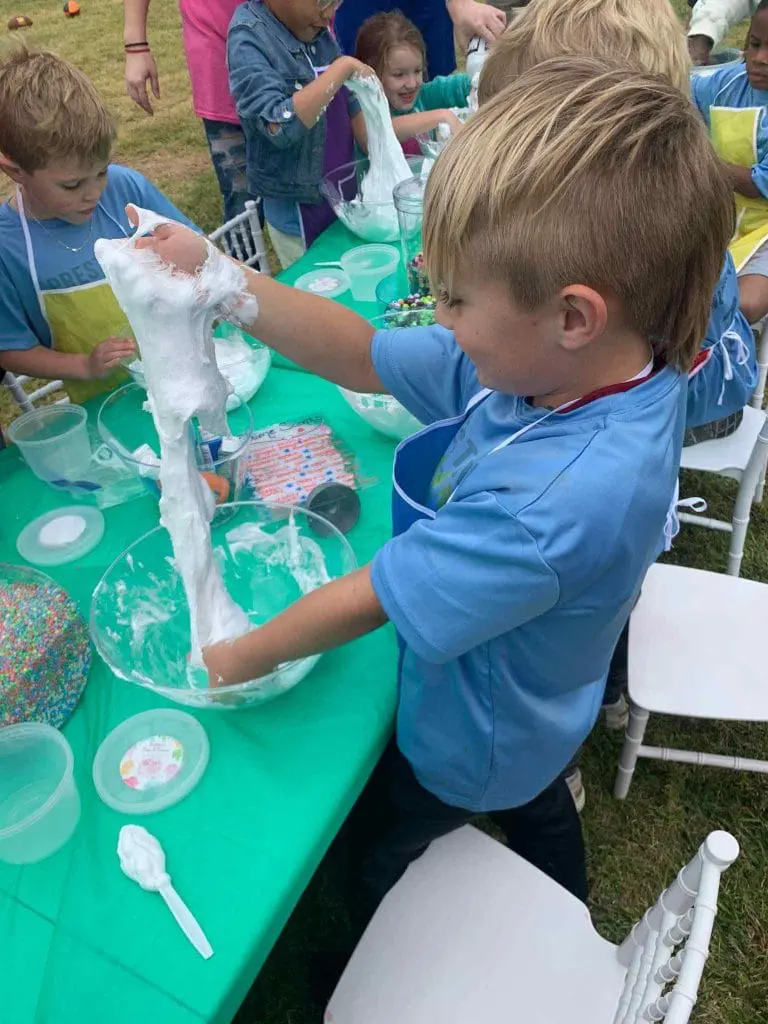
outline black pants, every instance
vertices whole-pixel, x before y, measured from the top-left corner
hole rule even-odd
[[[444,803],[419,783],[409,763],[392,740],[346,824],[350,858],[348,880],[358,883],[348,901],[356,930],[364,928],[381,900],[402,875],[410,863],[424,853],[432,840],[447,834],[478,816],[473,812]],[[521,807],[489,813],[489,817],[503,833],[510,848],[586,903],[587,896],[586,857],[579,818],[565,780],[561,776],[529,803]]]

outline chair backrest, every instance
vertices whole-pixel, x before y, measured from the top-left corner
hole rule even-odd
[[[691,862],[682,869],[675,880],[661,895],[658,900],[634,926],[617,951],[620,962],[627,967],[627,973],[614,1024],[639,1024],[643,1022],[663,1021],[667,1024],[686,1024],[696,1000],[699,984],[707,957],[710,939],[717,910],[717,898],[721,875],[737,858],[740,850],[736,839],[726,831],[714,831],[708,836]]]
[[[24,389],[23,385],[31,379],[27,376],[23,375],[16,376],[6,370],[2,383],[20,409],[24,412],[31,411],[35,406],[36,401],[63,388],[63,382],[59,380],[50,381],[28,393]],[[65,403],[70,399],[64,394],[58,402]]]
[[[224,224],[209,235],[209,240],[225,251],[229,255],[248,266],[254,267],[267,276],[271,275],[264,237],[259,220],[257,204],[252,200],[248,200],[242,213]]]

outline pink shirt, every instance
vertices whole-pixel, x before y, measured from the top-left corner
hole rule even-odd
[[[242,0],[179,0],[183,32],[183,41],[191,83],[194,109],[197,116],[205,119],[238,123],[234,102],[229,92],[228,75],[226,64],[226,43],[228,27],[235,10]]]

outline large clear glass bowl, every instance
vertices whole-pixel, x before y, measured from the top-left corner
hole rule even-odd
[[[116,676],[145,687],[178,704],[201,708],[232,709],[263,703],[298,685],[319,660],[319,655],[284,664],[271,674],[239,685],[208,688],[205,670],[189,668],[190,630],[188,606],[182,582],[174,563],[170,537],[165,529],[159,526],[131,544],[109,567],[93,593],[90,622],[95,648]],[[246,612],[254,628],[265,623],[313,589],[353,571],[357,564],[351,545],[328,520],[303,508],[242,501],[226,507],[233,513],[222,523],[213,523],[211,534],[214,556],[230,596]]]
[[[271,365],[271,350],[235,325],[221,321],[213,332],[214,353],[219,370],[232,387],[232,393],[228,396],[226,407],[228,411],[250,401],[262,385]],[[146,382],[142,360],[138,357],[125,364],[126,368],[137,385],[146,390]]]
[[[381,243],[399,240],[399,225],[393,197],[388,202],[372,203],[363,203],[359,197],[362,180],[369,168],[368,158],[361,158],[336,168],[325,175],[320,185],[320,190],[331,206],[338,219],[351,231],[366,241]],[[411,175],[419,175],[425,158],[407,155],[406,159],[411,169]]]

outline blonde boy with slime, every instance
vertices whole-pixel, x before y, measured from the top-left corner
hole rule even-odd
[[[394,460],[393,535],[369,565],[306,596],[260,629],[204,652],[213,686],[262,676],[280,663],[337,647],[392,621],[400,639],[398,735],[375,772],[389,805],[370,816],[362,872],[369,911],[431,840],[484,812],[490,813],[516,851],[586,900],[585,857],[578,816],[561,772],[595,724],[611,655],[660,542],[677,479],[685,414],[686,374],[697,350],[734,218],[729,190],[696,112],[677,88],[619,65],[571,58],[544,63],[485,105],[440,157],[428,180],[424,220],[424,253],[440,297],[439,326],[377,332],[353,311],[248,272],[249,289],[259,301],[258,335],[277,350],[327,379],[359,392],[390,392],[429,427],[400,445]],[[165,226],[144,242],[180,272],[194,273],[208,254],[200,240],[181,227]],[[367,820],[364,794],[357,821]]]
[[[646,0],[641,5],[632,0],[575,0],[565,5],[558,0],[537,0],[508,27],[489,54],[479,79],[478,98],[482,105],[522,75],[550,58],[584,55],[613,59],[661,76],[688,96],[690,65],[684,31],[668,0]],[[732,257],[725,253],[720,279],[712,297],[710,317],[688,379],[685,445],[732,433],[741,421],[743,407],[748,403],[757,381],[756,355],[753,334],[739,307],[739,282]],[[605,700],[607,726],[617,729],[625,727],[628,708],[624,695],[627,687],[627,631],[623,633],[609,674]],[[585,797],[580,771],[574,770],[567,775],[578,807],[583,808]]]
[[[137,354],[127,323],[92,251],[96,239],[125,237],[131,230],[124,209],[129,202],[193,226],[170,201],[138,172],[109,163],[116,126],[92,84],[79,70],[53,53],[16,46],[0,62],[0,168],[16,186],[10,201],[0,205],[0,368],[37,378],[62,379],[72,400],[82,401],[128,378],[120,365]]]

